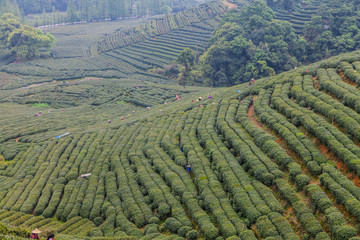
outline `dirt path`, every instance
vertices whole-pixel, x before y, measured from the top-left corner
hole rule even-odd
[[[44,83],[34,84],[21,88],[23,89],[27,89],[36,87],[51,83],[51,82],[42,82]],[[53,81],[52,82],[57,82],[55,80]]]
[[[86,78],[79,80],[82,81],[96,80],[100,80],[104,78],[92,77],[84,77]]]
[[[226,6],[227,6],[229,10],[231,9],[238,8],[238,6],[236,4],[228,2],[228,0],[222,0],[221,2]]]
[[[254,96],[253,99],[253,101],[251,105],[248,110],[248,117],[253,124],[258,127],[265,131],[265,130],[261,123],[258,121],[254,112],[254,102],[256,101],[257,97],[258,96]]]
[[[343,71],[341,71],[338,73],[339,75],[343,80],[345,82],[350,85],[355,86],[353,87],[357,87],[357,86],[356,82],[354,82],[349,79],[345,76]]]
[[[295,162],[301,162],[301,160],[287,145],[287,144],[282,137],[278,135],[270,129],[265,129],[261,122],[257,118],[254,111],[254,103],[258,97],[253,95],[253,101],[249,108],[247,113],[248,117],[252,124],[256,126],[269,134],[276,136],[276,142],[289,156],[293,158]],[[276,197],[281,203],[284,208],[284,212],[283,215],[292,226],[294,231],[299,237],[304,235],[306,232],[304,228],[300,223],[294,211],[292,206],[283,198],[276,187],[272,189],[272,190]],[[293,189],[295,193],[301,200],[307,206],[307,196],[305,196],[304,192],[296,192],[294,184],[290,184]],[[285,177],[288,181],[290,183],[289,178]]]
[[[349,171],[348,168],[341,159],[334,154],[325,144],[321,143],[318,139],[315,138],[310,134],[306,132],[305,133],[311,140],[312,138],[314,144],[321,153],[323,155],[329,160],[335,164],[336,164],[336,168],[345,176],[351,181],[358,187],[360,187],[360,181],[359,176],[358,176],[354,173]]]
[[[50,82],[45,82],[37,84],[33,84],[25,87],[19,88],[22,89],[28,89],[41,86],[43,85],[57,82],[58,81],[54,80]],[[79,82],[85,81],[96,80],[100,80],[104,78],[92,77],[86,77],[84,78],[78,81],[81,81]]]
[[[311,184],[315,184],[321,187],[330,199],[332,199],[334,204],[344,215],[348,223],[354,226],[356,221],[351,217],[349,213],[341,204],[337,204],[333,195],[321,186],[319,178],[312,175],[307,169],[299,156],[289,147],[284,139],[273,131],[269,129],[265,129],[263,125],[259,122],[254,112],[254,102],[258,96],[253,96],[253,102],[248,110],[248,116],[251,122],[256,126],[267,132],[272,135],[276,136],[277,140],[276,141],[286,152],[293,160],[302,166],[303,173],[310,177],[311,181],[310,182]],[[310,140],[312,139],[314,144],[323,155],[331,161],[335,163],[338,169],[349,179],[357,186],[360,186],[360,180],[355,174],[351,173],[349,175],[347,167],[343,163],[326,145],[322,144],[319,140],[315,138],[309,133],[303,129],[302,129],[304,133],[308,136]],[[287,206],[290,208],[285,209],[284,215],[288,221],[298,228],[296,232],[301,237],[301,232],[305,230],[298,226],[297,217],[293,214],[291,206]],[[311,209],[312,203],[308,201],[308,196],[305,195],[304,191],[295,193],[300,198],[303,203]],[[325,231],[329,233],[329,229],[326,229],[325,219],[325,215],[323,213],[317,212],[316,217],[321,223],[325,230]],[[294,188],[293,184],[290,185]]]

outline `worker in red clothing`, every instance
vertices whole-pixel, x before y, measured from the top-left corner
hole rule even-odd
[[[33,230],[31,236],[30,234],[30,239],[40,239],[39,235],[37,235],[41,233],[41,231],[40,230],[36,228],[37,229]]]

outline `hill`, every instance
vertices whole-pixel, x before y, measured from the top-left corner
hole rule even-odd
[[[353,52],[257,81],[251,85],[211,89],[142,83],[135,87],[132,81],[122,89],[116,89],[117,82],[106,79],[93,79],[62,86],[57,82],[26,88],[1,91],[1,127],[0,152],[2,156],[0,172],[0,218],[10,229],[20,226],[25,229],[37,227],[44,231],[58,231],[60,238],[108,237],[108,239],[123,239],[127,236],[137,239],[197,239],[357,239],[360,214],[359,176],[360,172],[359,161],[359,91],[357,87],[360,82],[360,52]],[[24,105],[31,94],[47,104]],[[48,111],[49,105],[60,104],[62,108]],[[186,172],[187,164],[191,164],[191,173]],[[82,178],[78,176],[88,173],[92,175]],[[56,138],[65,132],[70,134]],[[138,100],[130,104],[129,99]],[[148,104],[154,107],[145,109]],[[156,104],[164,101],[168,104]]]
[[[218,25],[225,11],[220,2],[214,1],[199,6],[164,18],[143,20],[139,19],[130,19],[107,23],[94,23],[51,28],[47,31],[55,36],[57,40],[57,46],[54,50],[55,58],[47,59],[40,59],[23,62],[10,61],[6,51],[0,51],[0,71],[12,74],[35,77],[38,83],[89,77],[126,79],[127,78],[145,80],[152,82],[169,82],[169,80],[159,75],[153,74],[146,70],[166,65],[176,58],[179,53],[187,46],[199,52],[203,52],[214,28]]]

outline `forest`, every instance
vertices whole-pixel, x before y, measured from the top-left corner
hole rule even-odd
[[[37,0],[0,0],[0,14],[4,12],[9,12],[19,16],[30,16],[36,14],[52,14],[56,16],[56,23],[70,22],[71,23],[83,21],[96,21],[108,19],[112,20],[120,18],[133,17],[141,17],[162,14],[168,14],[184,10],[187,8],[195,6],[198,3],[188,0],[108,0]],[[60,20],[60,18],[65,11],[67,16]]]

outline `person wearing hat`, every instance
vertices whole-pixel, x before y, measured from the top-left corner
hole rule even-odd
[[[41,233],[41,231],[40,230],[36,228],[36,229],[32,231],[32,233],[30,237],[30,239],[40,239],[39,235],[37,235]]]

